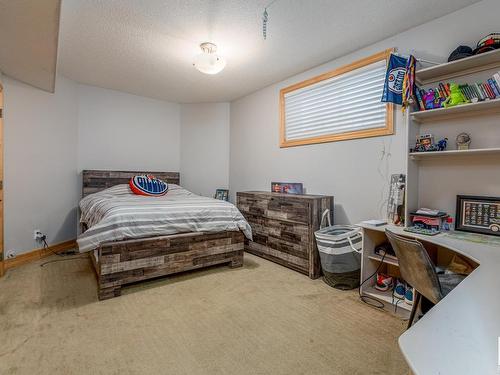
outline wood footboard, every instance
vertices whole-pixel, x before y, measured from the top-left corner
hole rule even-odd
[[[102,300],[119,296],[123,285],[157,277],[210,266],[218,264],[228,263],[230,267],[239,267],[243,265],[244,236],[241,232],[222,232],[218,233],[190,233],[167,236],[113,242],[102,244],[98,250],[99,259],[94,263],[98,279],[98,298]]]

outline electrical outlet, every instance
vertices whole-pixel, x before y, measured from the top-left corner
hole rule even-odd
[[[6,257],[7,259],[11,259],[16,257],[16,254],[14,250],[10,250],[6,252]]]
[[[34,235],[33,237],[35,241],[41,241],[42,237],[43,237],[43,233],[39,229],[35,229],[34,231]]]

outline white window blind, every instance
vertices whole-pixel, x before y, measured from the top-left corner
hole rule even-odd
[[[359,68],[284,94],[284,130],[285,142],[338,134],[386,127],[386,119],[387,105],[380,101],[384,83],[386,67],[386,59]]]

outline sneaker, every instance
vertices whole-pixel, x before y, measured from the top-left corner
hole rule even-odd
[[[386,291],[392,288],[393,284],[393,278],[385,274],[379,273],[377,275],[376,285],[375,283],[375,289],[382,291]]]
[[[414,292],[412,287],[408,286],[408,287],[406,290],[405,296],[404,297],[405,303],[409,304],[407,305],[411,305],[413,304]]]
[[[396,282],[394,289],[394,297],[398,299],[404,299],[406,293],[407,287],[405,283],[399,279],[397,279]]]

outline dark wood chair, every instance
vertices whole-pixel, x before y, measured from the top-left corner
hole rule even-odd
[[[392,246],[398,259],[400,272],[403,279],[414,288],[415,292],[413,305],[408,324],[409,329],[413,323],[414,318],[423,296],[433,304],[436,304],[454,288],[465,276],[454,274],[437,274],[434,265],[422,243],[416,240],[401,236],[386,229],[386,235]]]

